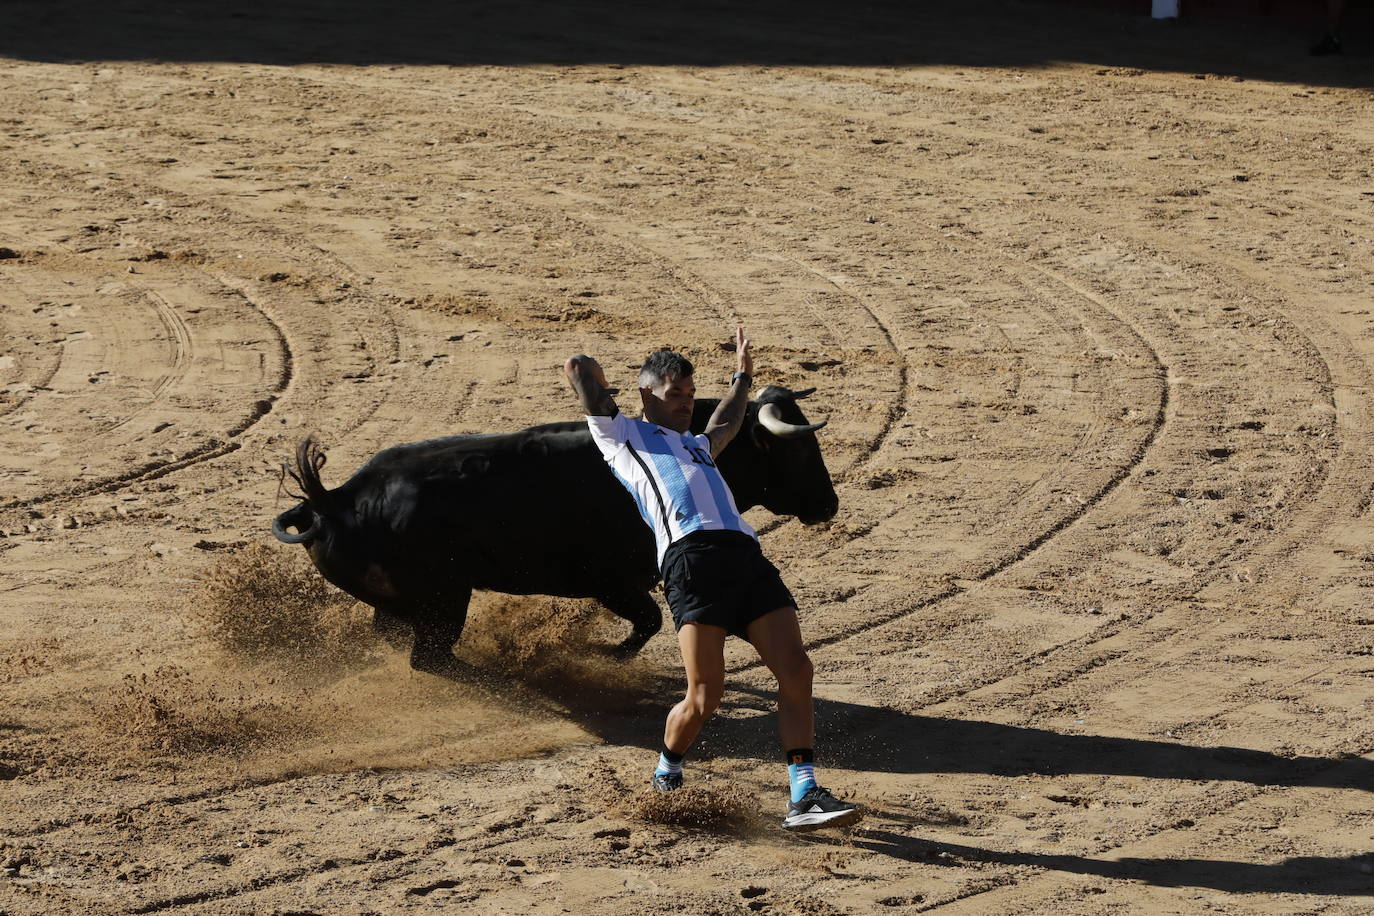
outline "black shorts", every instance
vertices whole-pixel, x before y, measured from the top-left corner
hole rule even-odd
[[[665,553],[662,570],[665,594],[677,630],[685,623],[701,623],[725,628],[729,634],[744,638],[749,624],[773,610],[795,605],[795,600],[783,582],[776,567],[764,557],[758,543],[753,537],[737,531],[708,530],[691,533],[670,545]]]

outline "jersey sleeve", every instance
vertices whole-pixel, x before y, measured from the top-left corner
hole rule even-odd
[[[609,459],[629,438],[631,421],[622,413],[618,412],[614,417],[598,416],[585,416],[594,442],[603,455]]]

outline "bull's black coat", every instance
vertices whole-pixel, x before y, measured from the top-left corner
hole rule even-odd
[[[405,623],[415,630],[411,664],[423,670],[446,670],[453,665],[452,647],[462,633],[472,589],[594,599],[632,624],[633,630],[617,649],[624,656],[634,655],[661,626],[661,612],[649,593],[658,580],[653,535],[639,515],[631,496],[612,475],[583,422],[545,424],[509,434],[452,436],[389,448],[372,457],[343,486],[327,491],[318,476],[324,455],[310,439],[301,445],[292,475],[303,488],[305,501],[274,519],[273,532],[284,542],[304,544],[318,569],[331,583],[375,608],[377,629],[394,637]],[[833,517],[838,500],[813,433],[782,440],[758,423],[759,405],[776,403],[784,421],[805,423],[792,391],[770,385],[751,403],[742,430],[716,460],[741,512],[757,505],[813,523]],[[691,429],[702,431],[718,402],[698,400]]]

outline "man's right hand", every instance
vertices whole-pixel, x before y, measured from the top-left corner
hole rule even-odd
[[[595,359],[585,354],[580,354],[571,357],[565,361],[564,368],[565,374],[578,396],[587,415],[614,416],[617,412],[613,397],[619,390],[608,385],[603,369]]]
[[[603,369],[595,359],[585,354],[581,354],[570,357],[565,363],[564,368],[565,374],[571,383],[576,387],[579,376],[586,376],[596,381],[601,387],[609,389]]]

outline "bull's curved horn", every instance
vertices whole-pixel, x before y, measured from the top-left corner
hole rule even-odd
[[[807,433],[813,432],[825,426],[828,421],[808,424],[793,424],[782,419],[776,404],[769,403],[761,406],[759,410],[759,421],[768,431],[779,438],[786,439],[796,438]]]
[[[794,400],[801,400],[813,394],[817,389],[813,387],[808,388],[792,392],[792,396]]]

